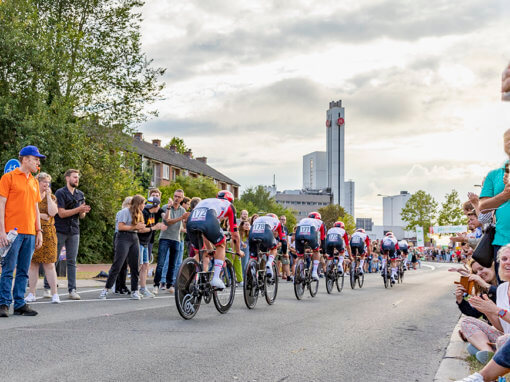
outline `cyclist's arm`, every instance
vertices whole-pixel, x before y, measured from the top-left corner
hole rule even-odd
[[[367,236],[365,240],[365,241],[367,248],[368,255],[369,257],[372,253],[371,248],[371,243],[369,237]]]
[[[346,245],[347,250],[348,254],[352,257],[352,251],[350,246],[348,234],[345,231],[343,238]]]
[[[234,248],[237,255],[241,252],[240,247],[240,238],[237,226],[236,219],[236,212],[235,208],[232,203],[228,209],[226,213],[226,216],[228,220],[229,228],[229,229],[231,233],[231,242],[232,248]]]

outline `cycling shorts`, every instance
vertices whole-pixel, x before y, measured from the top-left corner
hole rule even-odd
[[[398,254],[396,250],[394,249],[392,250],[384,250],[384,254],[388,254],[388,256],[390,260],[394,260],[398,258]]]
[[[334,255],[334,251],[335,249],[339,252],[337,253],[342,255],[345,250],[344,244],[343,240],[340,240],[330,241],[327,237],[326,242],[326,251],[325,251],[328,256],[328,258],[332,258]]]
[[[298,226],[297,228],[295,241],[296,251],[299,256],[304,254],[306,244],[314,251],[319,250],[320,246],[318,239],[316,228],[312,226]]]
[[[355,256],[360,255],[358,256],[363,256],[365,253],[365,247],[364,243],[357,244],[351,243],[351,247],[352,255]]]
[[[250,230],[249,237],[249,241],[250,257],[257,257],[257,246],[260,251],[266,252],[273,249],[277,247],[278,243],[274,236],[272,231],[268,225],[264,223],[259,223],[253,225]]]
[[[207,240],[216,246],[218,246],[225,242],[226,239],[217,217],[216,210],[205,208],[200,208],[192,211],[186,223],[187,234],[192,245],[196,249],[200,249],[200,237],[202,233],[205,236]]]

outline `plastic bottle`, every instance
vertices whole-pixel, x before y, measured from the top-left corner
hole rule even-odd
[[[17,229],[18,228],[14,228],[14,229],[8,232],[7,237],[9,244],[5,247],[0,248],[0,257],[4,258],[7,254],[18,234]]]

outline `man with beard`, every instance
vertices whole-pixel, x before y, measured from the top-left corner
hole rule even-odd
[[[57,233],[58,249],[59,255],[64,244],[66,248],[67,272],[69,298],[73,300],[78,300],[81,298],[76,291],[76,261],[78,252],[80,235],[79,224],[79,219],[83,219],[90,210],[90,206],[85,203],[85,196],[78,188],[80,176],[79,170],[74,169],[70,169],[65,172],[66,187],[58,189],[55,193],[57,200],[58,212],[55,218],[55,225]],[[49,291],[49,286],[45,280],[45,298]]]

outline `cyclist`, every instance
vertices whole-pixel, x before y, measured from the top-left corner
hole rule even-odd
[[[346,248],[350,256],[352,256],[351,249],[349,245],[349,238],[347,233],[345,230],[345,226],[343,222],[338,221],[327,231],[326,240],[326,253],[328,257],[328,261],[334,260],[334,253],[336,249],[338,252],[338,271],[341,275],[343,272],[344,253]]]
[[[395,281],[395,277],[397,274],[397,252],[399,248],[397,239],[392,232],[387,232],[385,236],[381,242],[381,251],[383,255],[382,266],[382,272],[386,272],[386,264],[389,255],[391,270],[391,281],[394,285]]]
[[[249,239],[250,257],[256,259],[257,255],[256,250],[257,246],[254,240],[261,240],[259,250],[264,252],[268,251],[269,253],[266,263],[266,273],[273,278],[272,264],[277,254],[277,250],[280,241],[284,239],[284,234],[281,223],[276,214],[269,213],[264,216],[259,217],[254,221],[249,234]]]
[[[321,218],[320,212],[311,212],[307,218],[301,219],[297,226],[295,241],[296,251],[298,257],[303,257],[305,252],[305,240],[307,241],[313,251],[312,258],[313,263],[312,276],[313,280],[318,280],[319,278],[317,271],[320,259],[319,249],[325,245],[325,226]]]
[[[399,242],[398,240],[398,245],[400,252],[401,258],[401,262],[403,259],[404,265],[404,269],[407,270],[408,268],[408,244],[406,240],[400,240]]]
[[[231,234],[231,244],[237,254],[242,257],[243,255],[240,250],[240,239],[236,222],[236,210],[232,203],[234,199],[233,194],[227,190],[218,191],[217,197],[205,199],[198,203],[188,218],[186,226],[188,235],[194,251],[200,250],[199,245],[199,235],[205,236],[204,244],[211,250],[213,244],[216,248],[214,255],[214,274],[211,282],[211,286],[221,289],[225,288],[224,282],[220,279],[220,275],[225,258],[226,244],[226,237],[220,225],[221,221],[227,220]],[[208,269],[208,258],[204,257],[204,269]]]
[[[350,243],[351,251],[353,255],[353,261],[355,261],[357,255],[361,256],[360,257],[360,273],[363,274],[363,270],[366,256],[368,251],[368,256],[372,255],[371,254],[371,244],[370,240],[368,236],[363,228],[358,228],[353,234],[351,238]]]

